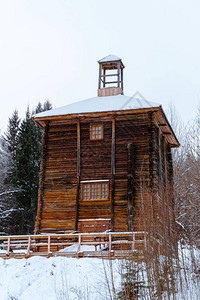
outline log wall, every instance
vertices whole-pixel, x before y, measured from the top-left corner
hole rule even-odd
[[[40,214],[36,223],[39,232],[64,232],[80,230],[81,224],[79,220],[99,218],[110,220],[112,229],[116,231],[127,231],[131,229],[135,231],[154,231],[155,235],[163,235],[163,227],[166,221],[173,227],[173,181],[172,176],[173,172],[170,146],[154,121],[154,116],[152,112],[146,112],[129,115],[96,117],[82,117],[78,119],[50,121],[48,135],[46,139],[45,166],[43,163],[43,190],[39,200]],[[79,183],[89,180],[109,180],[109,200],[99,201],[81,201]],[[90,124],[103,124],[103,140],[90,140]],[[130,163],[131,155],[134,155],[134,169]],[[130,143],[135,151],[130,151]],[[168,227],[168,234],[172,233]]]
[[[48,144],[48,149],[46,157],[46,169],[44,183],[44,194],[40,232],[59,232],[71,230],[74,230],[75,218],[76,199],[77,177],[77,124],[75,120],[72,124],[57,124],[53,122],[49,123]]]
[[[161,239],[167,244],[170,240],[175,246],[176,244],[175,216],[174,203],[174,199],[173,176],[173,171],[172,154],[170,145],[167,141],[165,137],[158,126],[154,124],[152,132],[153,132],[154,158],[153,166],[154,172],[153,181],[154,189],[153,193],[155,201],[155,216],[154,221],[156,230],[155,237]]]
[[[111,163],[112,125],[112,121],[109,117],[108,119],[105,118],[99,122],[96,119],[92,118],[90,119],[82,120],[81,123],[81,181],[94,180],[111,180]],[[111,203],[110,196],[108,201],[83,201],[79,200],[79,219],[109,218],[111,218]],[[90,124],[96,124],[103,124],[103,139],[99,140],[90,140]],[[79,194],[79,199],[81,198]]]

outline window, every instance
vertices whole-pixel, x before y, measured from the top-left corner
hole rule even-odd
[[[91,125],[90,128],[90,139],[92,140],[96,140],[103,139],[103,125],[101,124],[94,124],[96,125]]]
[[[82,183],[82,200],[108,200],[108,196],[109,190],[108,183],[107,181],[105,182],[88,182]]]

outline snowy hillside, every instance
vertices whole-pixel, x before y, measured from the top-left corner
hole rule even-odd
[[[84,258],[80,259],[59,257],[53,258],[31,257],[33,258],[17,260],[15,259],[6,260],[0,259],[0,271],[1,275],[0,280],[0,299],[3,300],[11,299],[28,300],[40,300],[75,299],[97,299],[110,299],[108,284],[112,290],[111,283],[110,272],[106,273],[104,272],[110,270],[108,261],[103,261],[99,259]],[[114,264],[115,283],[120,282],[120,277],[117,271],[119,261],[115,261]]]
[[[78,259],[74,258],[56,257],[49,258],[37,257],[33,257],[28,259],[12,259],[6,260],[0,259],[0,300],[7,300],[64,300],[68,299],[73,300],[95,300],[118,299],[113,296],[122,290],[124,277],[122,274],[126,273],[127,261],[119,260],[110,261],[101,259],[85,258]],[[199,251],[193,252],[185,250],[179,266],[178,261],[174,262],[175,292],[176,298],[168,297],[171,292],[169,287],[163,290],[162,299],[192,300],[200,300],[199,285],[199,274],[198,259]],[[145,264],[134,264],[131,265],[137,267],[137,281],[142,282],[139,293],[139,299],[161,299],[157,297],[155,293],[153,294],[155,298],[151,298],[149,290],[150,285],[147,281],[147,274]],[[158,280],[163,282],[163,287],[165,287],[164,281],[166,280],[164,273],[165,269],[163,267],[163,272]],[[151,276],[151,289],[155,285],[154,278]],[[153,270],[148,270],[150,276],[153,274]],[[162,256],[161,261],[166,260]],[[164,262],[163,266],[167,266]]]

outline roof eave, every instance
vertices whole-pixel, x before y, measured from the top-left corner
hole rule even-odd
[[[143,108],[128,110],[109,111],[99,112],[78,113],[72,114],[66,114],[54,116],[38,117],[32,117],[33,120],[43,128],[45,128],[47,122],[51,121],[67,119],[66,120],[77,118],[86,117],[116,116],[120,115],[133,114],[149,112],[155,112],[155,117],[159,127],[160,127],[163,134],[166,135],[166,139],[167,139],[172,149],[173,148],[181,146],[167,118],[161,106],[157,106],[159,107]]]
[[[157,111],[161,108],[159,107],[151,107],[149,108],[143,108],[124,110],[116,110],[110,111],[92,112],[74,113],[70,114],[66,114],[50,116],[40,117],[34,117],[33,115],[32,119],[39,124],[39,121],[41,124],[42,120],[44,122],[49,120],[64,119],[64,118],[69,119],[80,117],[89,117],[93,116],[97,117],[98,116],[111,115],[128,114],[152,111],[156,112]]]
[[[105,64],[109,63],[120,62],[123,69],[125,68],[125,67],[121,59],[115,59],[117,60],[113,60],[109,61],[110,60],[106,61],[100,61],[99,59],[98,63],[101,64]]]
[[[169,122],[162,108],[162,106],[160,106],[160,109],[156,112],[155,116],[159,127],[160,127],[162,132],[165,136],[166,133],[166,138],[168,141],[172,149],[173,148],[181,146]]]

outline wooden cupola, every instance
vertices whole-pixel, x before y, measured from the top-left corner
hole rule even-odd
[[[98,92],[98,96],[103,97],[101,96],[106,96],[123,95],[123,72],[124,66],[121,59],[118,57],[114,55],[109,55],[105,57],[98,61],[99,65],[99,77]]]

